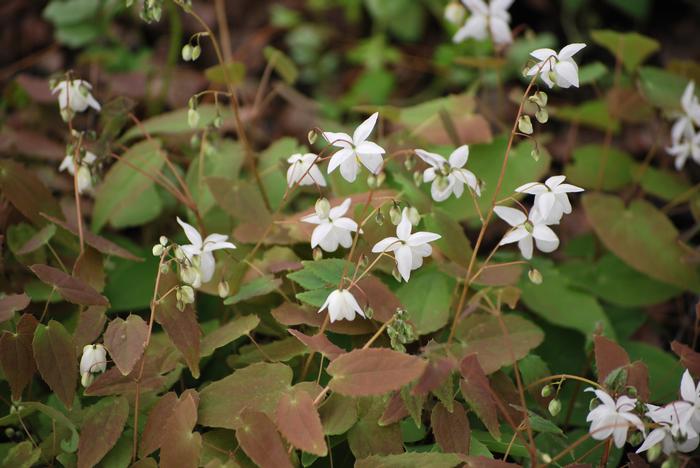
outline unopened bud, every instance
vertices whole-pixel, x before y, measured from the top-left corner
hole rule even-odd
[[[529,135],[533,133],[533,128],[531,120],[529,116],[527,115],[523,115],[519,118],[518,123],[518,129],[523,133]]]
[[[187,116],[188,120],[188,124],[191,128],[195,128],[198,125],[200,117],[199,113],[196,109],[192,108],[191,107],[188,111],[188,115]]]
[[[198,59],[201,54],[201,48],[199,45],[195,45],[192,49],[191,56],[191,60],[194,61]]]
[[[81,379],[81,385],[85,388],[89,387],[92,383],[94,380],[94,374],[93,374],[89,372],[86,372],[82,374]]]
[[[416,162],[414,157],[410,156],[408,156],[404,161],[404,168],[405,166],[406,170],[411,171],[415,166]]]
[[[194,302],[195,295],[194,290],[191,286],[185,286],[179,287],[180,298],[179,298],[182,302],[186,304],[190,304]]]
[[[320,198],[315,204],[315,210],[317,215],[322,219],[328,218],[330,210],[330,205],[329,201],[325,198]]]
[[[368,306],[364,311],[365,317],[368,319],[372,319],[374,314],[374,309]]]
[[[649,463],[653,463],[654,462],[658,459],[661,454],[662,450],[662,448],[660,444],[655,444],[647,450],[647,459]]]
[[[223,126],[224,120],[223,122],[223,118],[221,115],[217,115],[214,120],[213,123],[214,126],[218,129],[219,129]]]
[[[541,459],[544,463],[549,464],[552,462],[552,458],[549,454],[545,453],[543,453],[539,456],[541,456]]]
[[[307,134],[307,139],[310,145],[311,144],[312,145],[316,142],[318,135],[315,129],[311,129]]]
[[[180,277],[183,282],[187,284],[192,285],[197,283],[200,277],[200,273],[198,269],[194,267],[190,266],[185,266],[180,271]]]
[[[398,271],[397,267],[394,267],[392,271],[392,275],[396,281],[401,282],[402,278],[399,271]]]
[[[534,147],[531,151],[531,156],[535,162],[539,161],[540,155],[540,153],[537,147]]]
[[[386,176],[385,172],[379,172],[381,173],[377,174],[376,179],[377,187],[381,187],[385,181],[386,180]]]
[[[543,279],[541,272],[535,268],[533,268],[528,271],[528,276],[531,282],[534,284],[538,285],[542,283]]]
[[[167,246],[168,242],[169,242],[167,237],[165,236],[160,236],[159,241],[159,242],[163,247]]]
[[[371,174],[367,177],[367,184],[370,189],[376,189],[378,185],[377,184],[377,179],[375,175]]]
[[[423,180],[423,178],[422,174],[418,171],[417,171],[413,173],[413,180],[414,184],[418,187],[420,186]]]
[[[15,433],[15,432],[14,428],[10,427],[7,427],[5,430],[5,436],[8,438],[13,438]]]
[[[175,257],[178,261],[182,262],[184,260],[185,256],[183,251],[179,245],[175,248],[174,253]]]
[[[538,91],[532,96],[535,98],[535,102],[542,108],[546,107],[548,101],[548,97],[546,93],[542,91]]]
[[[546,123],[548,120],[548,111],[544,108],[539,108],[535,114],[535,116],[538,122],[542,124]]]
[[[152,249],[152,254],[157,257],[161,256],[164,250],[164,247],[160,244],[155,244]]]
[[[223,280],[218,283],[218,294],[221,299],[228,297],[230,292],[230,287],[228,282]]]
[[[560,413],[562,406],[561,401],[557,399],[554,399],[549,402],[548,409],[549,412],[553,417],[558,415]]]
[[[541,396],[545,398],[546,398],[552,395],[553,391],[553,389],[551,385],[545,385],[541,390]]]
[[[193,50],[192,46],[190,44],[186,44],[182,49],[181,53],[183,61],[188,61],[192,60]]]
[[[401,217],[402,219],[400,208],[395,204],[393,204],[389,211],[390,219],[392,223],[392,224],[397,225],[401,222]]]
[[[382,212],[378,210],[375,216],[375,222],[380,226],[382,226],[384,222],[384,218],[385,218]]]
[[[313,249],[312,256],[313,260],[316,261],[321,260],[323,257],[323,251],[318,247],[317,247]]]
[[[451,1],[446,7],[444,13],[444,18],[449,22],[455,25],[460,25],[464,21],[466,14],[466,10],[461,4],[456,1]]]
[[[420,221],[421,217],[419,212],[418,211],[415,207],[411,207],[407,208],[407,216],[412,225],[416,226]]]

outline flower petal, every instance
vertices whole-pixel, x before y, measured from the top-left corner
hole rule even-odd
[[[407,282],[409,281],[410,277],[411,268],[413,260],[412,252],[410,247],[406,245],[403,245],[395,251],[395,256],[398,270],[402,278]]]
[[[449,157],[449,163],[451,167],[456,168],[461,168],[467,163],[469,154],[469,149],[468,145],[462,145],[453,151]]]
[[[333,172],[336,168],[340,166],[355,154],[353,149],[349,148],[343,148],[336,152],[331,158],[329,162],[327,173],[329,174]]]
[[[586,47],[586,43],[574,43],[568,45],[561,49],[558,55],[558,60],[569,60],[577,53],[581,50]]]
[[[345,215],[350,207],[352,201],[351,198],[346,198],[341,204],[337,206],[330,209],[329,213],[329,217],[332,221]]]
[[[178,217],[176,217],[177,222],[178,222],[184,231],[186,236],[193,246],[197,248],[201,248],[202,244],[202,238],[199,232],[191,225],[183,221]]]
[[[393,251],[399,248],[401,244],[401,242],[398,238],[394,237],[388,237],[381,240],[375,244],[372,248],[372,252],[375,253],[386,252]]]
[[[353,136],[353,142],[355,146],[357,146],[368,138],[375,126],[378,118],[378,112],[375,112],[355,129]]]
[[[499,205],[494,207],[494,212],[502,219],[512,226],[518,226],[522,224],[527,220],[527,216],[520,210],[509,207]]]

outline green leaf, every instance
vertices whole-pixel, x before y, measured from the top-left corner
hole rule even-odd
[[[654,39],[642,35],[635,32],[627,33],[623,33],[610,30],[595,30],[590,33],[593,41],[605,48],[619,60],[620,60],[628,72],[632,72],[652,54],[659,50],[660,46],[659,42]]]
[[[601,324],[605,335],[614,338],[615,332],[603,309],[594,297],[573,288],[568,278],[559,271],[550,260],[534,258],[532,262],[533,266],[539,270],[543,277],[543,282],[537,286],[525,278],[521,281],[522,299],[527,307],[546,320],[562,327],[578,330],[589,338]]]
[[[131,140],[135,138],[143,138],[147,135],[172,135],[184,133],[192,133],[199,130],[200,131],[213,123],[218,114],[226,121],[232,118],[232,111],[224,106],[217,106],[213,104],[201,104],[196,108],[200,116],[197,126],[193,128],[189,126],[187,116],[189,108],[179,109],[161,114],[141,122],[141,125],[134,126],[123,135],[120,140],[123,143]]]
[[[9,451],[3,461],[2,466],[17,468],[29,468],[35,465],[35,464],[39,459],[41,455],[41,449],[37,447],[35,448],[31,441],[23,441],[13,446]]]
[[[449,313],[455,281],[452,277],[438,270],[434,265],[430,265],[413,272],[410,283],[402,283],[395,292],[401,303],[405,305],[411,321],[415,327],[417,333],[426,334],[440,329],[448,322]]]
[[[133,146],[122,155],[120,160],[111,167],[99,187],[95,196],[92,225],[93,230],[98,231],[109,222],[113,227],[118,228],[140,225],[152,220],[159,215],[163,205],[152,178],[158,176],[165,161],[165,157],[159,140],[146,140]]]
[[[678,172],[654,167],[647,167],[642,174],[640,183],[644,191],[666,201],[674,200],[691,190],[691,186],[687,180],[681,176]]]
[[[246,68],[244,62],[233,62],[227,64],[224,66],[220,64],[210,67],[205,70],[205,75],[207,79],[213,83],[220,84],[227,84],[229,80],[231,85],[236,85],[242,83],[245,77]]]
[[[608,72],[607,67],[603,63],[599,62],[593,62],[588,64],[581,66],[579,70],[579,84],[581,85],[593,83],[605,76]]]
[[[355,464],[355,468],[421,468],[425,467],[438,468],[452,468],[463,463],[462,458],[455,454],[424,452],[426,453],[414,452],[408,452],[402,454],[379,456],[381,455],[375,455],[359,460]]]
[[[333,286],[338,286],[345,270],[346,275],[352,276],[354,268],[350,263],[343,259],[322,259],[317,261],[302,261],[303,268],[286,276],[291,279],[306,289],[311,290]]]
[[[328,296],[336,288],[327,287],[301,292],[296,294],[295,297],[301,301],[315,307],[321,307],[324,303]]]
[[[246,315],[248,316],[239,317],[217,328],[203,337],[201,343],[200,356],[203,357],[213,354],[215,350],[228,344],[249,333],[260,323],[260,319],[255,315]]]
[[[603,98],[596,100],[589,100],[577,106],[564,106],[552,109],[551,116],[558,119],[603,131],[609,130],[614,134],[619,133],[620,127],[620,122],[612,117],[609,112],[607,103]]]
[[[451,260],[464,267],[467,267],[472,253],[471,243],[464,233],[464,228],[456,221],[441,209],[436,207],[432,212],[426,215],[424,219],[427,231],[439,233],[442,237],[433,243]]]
[[[225,305],[230,305],[245,301],[249,299],[265,295],[274,291],[280,286],[282,280],[274,278],[272,275],[266,275],[255,279],[242,285],[238,292],[233,296],[226,298],[224,302]]]
[[[651,394],[650,401],[661,403],[666,403],[677,399],[678,393],[678,386],[684,369],[678,361],[677,357],[655,346],[640,342],[631,341],[621,343],[632,361],[640,360],[647,366],[649,373],[649,386]]]
[[[642,93],[649,103],[668,111],[681,110],[681,98],[688,81],[687,79],[675,74],[659,68],[647,66],[639,69],[639,82]]]
[[[700,275],[696,267],[684,260],[688,253],[678,243],[678,232],[667,216],[651,204],[643,200],[634,200],[626,208],[622,199],[613,195],[589,193],[583,196],[583,204],[588,218],[596,233],[606,247],[632,267],[660,281],[685,289],[700,291]]]
[[[282,51],[271,46],[267,46],[263,49],[263,53],[268,63],[283,79],[288,85],[293,85],[297,80],[299,73],[298,69],[294,62]]]
[[[594,144],[577,147],[573,153],[573,162],[567,165],[565,169],[565,174],[571,183],[589,189],[594,189],[598,188],[601,167],[605,168],[600,188],[604,190],[618,190],[633,181],[633,172],[636,164],[630,155],[613,147],[608,147],[607,151],[602,145]],[[603,167],[603,159],[607,158]]]

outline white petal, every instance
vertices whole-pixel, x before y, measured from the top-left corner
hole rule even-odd
[[[553,241],[543,240],[539,239],[535,239],[535,243],[538,249],[543,252],[548,253],[555,251],[559,245],[559,240],[557,239]]]
[[[558,175],[556,176],[552,176],[546,179],[545,184],[550,190],[554,191],[556,187],[560,185],[566,178],[566,176],[562,175]]]
[[[348,148],[352,146],[352,139],[347,133],[339,132],[323,132],[323,136],[331,145],[342,148]]]
[[[463,0],[464,3],[469,9],[473,14],[477,14],[486,15],[489,13],[489,9],[486,3],[482,0]]]
[[[499,205],[494,207],[494,212],[502,219],[512,226],[518,226],[522,224],[527,220],[527,216],[520,210],[509,207]]]
[[[202,244],[202,239],[200,233],[191,225],[183,221],[179,217],[175,217],[177,221],[183,229],[187,237],[191,244],[197,248],[201,248]]]
[[[355,153],[351,148],[343,148],[336,152],[331,158],[329,162],[328,171],[327,169],[328,174],[332,173],[338,166],[340,166],[349,159],[353,157]]]
[[[458,43],[464,41],[465,39],[472,38],[479,40],[483,40],[488,37],[487,16],[477,15],[473,15],[467,19],[466,23],[455,34],[453,38],[453,42]]]
[[[569,60],[577,53],[581,50],[587,46],[583,43],[574,43],[568,45],[561,49],[558,55],[558,60]]]
[[[340,166],[340,172],[344,179],[351,183],[355,181],[359,172],[360,168],[357,158],[353,154],[353,156],[346,159]]]
[[[397,237],[403,241],[407,241],[411,234],[412,226],[411,222],[408,218],[406,209],[403,210],[401,220],[396,229]]]
[[[518,242],[518,246],[520,250],[523,257],[528,260],[532,258],[533,250],[533,241],[532,237],[528,235],[522,239]]]
[[[529,236],[528,231],[523,227],[520,227],[509,230],[511,231],[507,232],[499,243],[499,245],[505,245],[510,243],[517,242],[524,238]]]
[[[456,168],[461,168],[467,163],[469,155],[469,149],[468,145],[462,145],[456,149],[452,152],[449,158],[449,163],[451,167]]]
[[[556,201],[556,198],[554,194],[550,192],[547,192],[536,195],[535,200],[535,204],[537,208],[540,215],[545,218],[549,217],[550,212]]]
[[[329,213],[329,217],[332,221],[345,215],[349,209],[352,201],[351,198],[346,198],[341,204],[337,206],[330,209]]]
[[[516,188],[515,192],[521,193],[525,193],[535,195],[548,191],[546,186],[539,182],[529,182],[531,183],[524,184]]]
[[[322,222],[318,214],[312,214],[301,218],[301,221],[304,222],[312,224],[319,224]]]
[[[430,232],[420,231],[410,235],[406,242],[408,246],[414,247],[429,243],[437,240],[441,238],[442,236],[438,234]]]
[[[556,74],[557,80],[557,84],[561,87],[565,88],[570,86],[579,87],[579,82],[578,71],[576,66],[573,62],[569,61],[559,61],[554,66]]]
[[[375,112],[368,118],[358,126],[354,132],[353,137],[353,141],[356,146],[365,141],[369,136],[374,128],[378,118],[378,112]]]
[[[436,177],[436,172],[435,168],[431,167],[427,169],[426,169],[423,174],[423,181],[427,183],[433,181]]]
[[[357,231],[358,226],[356,222],[351,219],[346,217],[342,217],[332,221],[332,225],[337,228],[342,229],[353,232]]]
[[[205,252],[200,255],[200,265],[201,279],[202,283],[206,283],[210,281],[214,275],[215,269],[215,258],[211,252]]]
[[[656,428],[649,433],[644,442],[636,451],[636,453],[640,453],[645,451],[657,444],[661,442],[664,438],[666,434],[666,430],[663,428]]]
[[[402,278],[407,282],[409,281],[410,277],[411,268],[413,259],[411,248],[408,246],[404,245],[395,250],[395,256],[398,270]]]
[[[311,180],[311,184],[308,185],[316,184],[322,187],[326,187],[327,183],[323,175],[318,166],[314,164],[311,168],[308,173],[304,178],[305,181]]]
[[[393,251],[399,248],[401,242],[398,238],[394,237],[388,237],[383,239],[375,244],[372,248],[372,253],[378,253],[388,251]]]
[[[680,389],[680,393],[683,399],[683,400],[694,403],[697,397],[696,392],[696,388],[693,379],[688,370],[684,371],[681,381]]]
[[[530,55],[540,61],[544,61],[552,57],[557,57],[557,53],[553,50],[548,48],[541,48],[534,51],[530,53]]]
[[[490,19],[490,28],[494,43],[499,45],[508,44],[512,42],[512,36],[510,28],[507,22],[500,18],[493,16]]]
[[[383,165],[383,159],[381,154],[373,153],[362,153],[358,153],[359,158],[362,163],[370,172],[374,174],[378,174],[381,170]]]
[[[319,245],[324,238],[328,235],[333,228],[333,225],[329,223],[324,223],[318,225],[314,230],[312,234],[311,241],[311,247],[314,248]]]
[[[420,149],[415,150],[416,155],[429,165],[440,168],[444,164],[448,161],[439,154],[430,152]]]

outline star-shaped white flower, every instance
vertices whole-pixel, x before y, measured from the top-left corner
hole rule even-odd
[[[462,167],[468,162],[469,148],[466,144],[454,150],[447,160],[439,154],[433,153],[420,149],[415,150],[416,154],[432,167],[425,170],[423,174],[423,178],[424,182],[432,182],[431,191],[431,195],[434,200],[439,202],[448,199],[453,192],[456,198],[460,198],[464,190],[464,185],[469,186],[480,197],[480,190],[479,183],[474,173]]]
[[[338,289],[331,292],[319,310],[319,313],[328,308],[331,323],[337,320],[342,320],[344,319],[350,321],[354,320],[356,313],[364,318],[365,318],[362,308],[361,308],[353,295],[348,290],[342,289]]]
[[[326,181],[319,168],[315,163],[318,158],[317,154],[309,153],[303,154],[297,153],[287,158],[290,165],[287,172],[287,183],[290,188],[297,184],[301,186],[313,185],[317,185],[322,187],[326,187]]]
[[[96,155],[91,152],[86,151],[81,160],[79,165],[77,178],[78,192],[82,194],[91,191],[93,187],[92,178],[91,167],[97,159]],[[66,155],[59,167],[60,172],[66,171],[71,175],[75,175],[74,155]]]
[[[376,253],[385,252],[394,252],[397,268],[402,278],[408,283],[411,271],[419,268],[423,263],[423,258],[430,256],[432,252],[432,248],[429,243],[442,238],[439,234],[428,232],[418,232],[411,234],[412,226],[408,216],[408,208],[404,208],[401,220],[396,229],[397,237],[388,237],[380,241],[373,246],[372,252]]]
[[[373,129],[378,119],[378,113],[376,112],[355,129],[352,137],[345,133],[339,132],[323,132],[324,138],[333,146],[340,148],[330,159],[328,169],[329,174],[339,167],[342,176],[349,182],[354,182],[360,169],[360,164],[364,165],[371,173],[378,174],[381,170],[383,163],[383,155],[385,151],[382,147],[373,142],[367,140]]]
[[[84,112],[89,106],[98,111],[102,110],[100,105],[90,92],[92,88],[91,84],[83,80],[76,79],[68,81],[60,81],[52,90],[52,94],[58,93],[59,108],[64,111],[69,109],[74,112]]]
[[[81,383],[85,387],[89,386],[92,382],[94,378],[94,374],[100,374],[106,370],[107,362],[107,352],[102,344],[97,344],[93,345],[88,345],[84,346],[80,364]]]
[[[187,238],[192,243],[180,246],[187,259],[195,266],[198,267],[200,274],[196,276],[191,287],[199,288],[201,284],[210,281],[214,274],[215,270],[215,259],[212,252],[217,250],[226,249],[236,249],[235,245],[227,241],[229,236],[220,234],[209,234],[204,240],[196,228],[177,217],[177,221],[183,229]]]
[[[632,426],[636,427],[639,431],[644,432],[644,426],[641,420],[633,411],[638,400],[622,395],[616,401],[604,391],[599,389],[587,388],[586,391],[593,391],[601,402],[597,407],[590,411],[586,419],[591,425],[589,431],[593,439],[600,440],[604,440],[612,436],[616,447],[620,448],[624,446],[626,440],[629,427]]]
[[[568,198],[568,193],[585,191],[583,188],[567,183],[563,183],[566,177],[563,175],[549,177],[544,183],[537,182],[533,182],[522,185],[515,189],[516,192],[530,194],[535,196],[534,205],[546,224],[558,224],[564,214],[568,214],[572,212],[572,207]]]
[[[496,206],[493,211],[501,218],[509,224],[512,228],[503,238],[498,245],[502,245],[517,242],[522,255],[526,259],[531,259],[533,252],[533,240],[538,249],[543,252],[548,253],[557,249],[559,245],[559,239],[552,229],[548,226],[543,218],[538,214],[536,210],[531,210],[529,218],[521,210],[503,206]]]
[[[575,54],[584,48],[587,44],[580,43],[576,43],[565,46],[559,53],[551,49],[543,48],[533,51],[530,55],[540,61],[527,71],[527,76],[533,76],[539,72],[543,81],[551,88],[556,84],[562,88],[567,88],[571,86],[579,87],[578,67],[572,58]]]
[[[468,38],[474,38],[478,40],[483,40],[490,36],[492,37],[494,43],[498,45],[508,44],[512,42],[512,36],[509,24],[510,20],[510,16],[507,10],[509,9],[514,0],[493,0],[487,5],[484,0],[462,0],[469,10],[471,14],[464,25],[456,33],[452,40],[457,43],[461,42]]]
[[[682,418],[682,422],[690,424],[696,432],[700,432],[700,382],[696,385],[689,371],[687,369],[683,375],[681,380],[680,391],[681,398],[690,405]]]
[[[645,413],[652,421],[658,425],[647,435],[643,444],[637,449],[636,453],[640,453],[645,451],[658,444],[661,444],[662,451],[668,455],[677,452],[682,452],[686,453],[694,451],[700,443],[700,438],[696,430],[689,424],[682,421],[688,413],[693,411],[692,407],[693,405],[685,401],[676,401],[662,407],[658,407],[653,405],[646,405],[649,411]]]
[[[668,154],[674,157],[674,165],[677,170],[681,170],[685,164],[686,160],[690,157],[698,164],[700,164],[700,132],[695,132],[694,128],[691,127],[691,133],[689,134],[685,133],[679,141],[674,142],[672,146],[667,148]]]
[[[690,140],[696,133],[695,126],[700,126],[700,103],[695,93],[695,83],[691,80],[687,85],[681,98],[681,104],[682,112],[677,114],[677,118],[672,127],[671,134],[673,146],[678,144],[683,140]]]
[[[339,245],[345,248],[349,248],[352,244],[352,232],[356,232],[358,228],[357,224],[352,218],[344,217],[350,206],[352,200],[348,197],[341,205],[331,208],[328,213],[319,212],[318,207],[316,213],[305,217],[300,220],[304,222],[318,225],[312,233],[311,244],[312,249],[319,245],[324,251],[331,252],[335,252]]]

